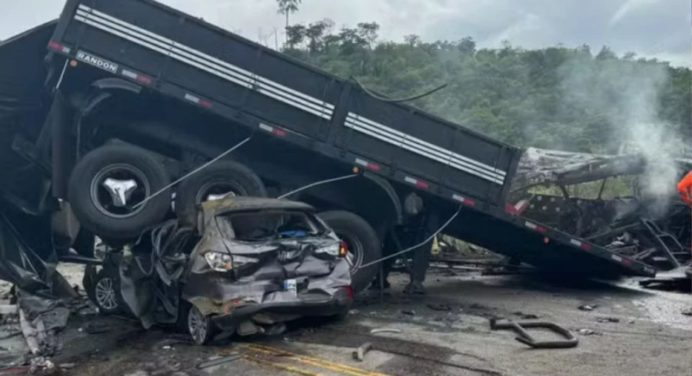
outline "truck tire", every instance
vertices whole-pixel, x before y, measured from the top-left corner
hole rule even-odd
[[[220,197],[224,195],[266,197],[267,191],[261,179],[251,170],[245,166],[236,162],[228,161],[219,161],[193,175],[181,183],[176,190],[175,209],[180,223],[184,226],[195,227],[197,220],[198,208],[199,204],[216,196]]]
[[[360,266],[382,258],[382,249],[381,244],[376,232],[369,223],[359,216],[350,212],[344,211],[327,211],[319,214],[319,217],[330,226],[341,240],[347,243],[349,250],[348,259],[351,269],[352,286],[356,294],[365,290],[374,278],[379,268],[379,264],[372,265],[364,268]]]
[[[85,228],[104,239],[118,241],[138,237],[146,228],[161,222],[170,209],[171,197],[170,191],[165,191],[145,202],[146,198],[167,186],[170,181],[168,174],[154,158],[144,150],[124,144],[112,144],[95,149],[82,158],[72,172],[69,183],[68,198],[75,214]],[[136,206],[143,202],[142,206]]]

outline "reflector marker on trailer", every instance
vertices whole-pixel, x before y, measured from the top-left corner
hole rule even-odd
[[[54,41],[50,41],[48,45],[49,48],[54,51],[63,53],[68,54],[71,52],[71,48],[68,47],[58,42]]]
[[[546,233],[547,231],[548,230],[544,227],[538,225],[531,222],[526,221],[525,224],[526,227],[537,232],[542,233]]]
[[[288,87],[217,58],[177,42],[84,5],[80,4],[74,19],[83,23],[167,56],[241,86],[252,90],[271,98],[325,119],[330,120],[335,109],[334,105]]]
[[[452,199],[459,202],[463,204],[471,207],[475,207],[476,203],[475,200],[469,199],[464,197],[457,194],[453,194],[452,197]]]
[[[372,162],[367,161],[356,157],[355,162],[356,164],[371,170],[374,171],[379,171],[381,170],[381,166],[379,164]]]
[[[188,93],[186,93],[184,97],[185,99],[202,107],[206,108],[210,108],[214,105],[211,101],[204,99]]]
[[[611,258],[614,260],[618,262],[623,262],[623,258],[621,256],[614,254],[613,255],[612,253]]]
[[[429,183],[425,181],[418,179],[412,177],[406,176],[404,180],[408,183],[409,183],[421,189],[429,189]]]
[[[570,244],[571,244],[582,249],[582,250],[589,251],[592,247],[589,243],[583,242],[579,240],[575,239],[570,239]]]
[[[147,85],[151,85],[154,79],[150,77],[143,74],[140,74],[130,70],[123,68],[121,74],[126,77],[134,80],[140,83]]]
[[[515,216],[519,214],[521,212],[513,205],[508,203],[505,207],[505,211],[509,214]]]
[[[285,137],[288,133],[287,131],[283,129],[278,127],[274,127],[260,122],[259,127],[260,129],[279,137]]]

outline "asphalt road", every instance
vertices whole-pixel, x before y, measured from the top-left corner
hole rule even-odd
[[[429,275],[427,296],[413,298],[400,294],[407,279],[402,275],[395,276],[391,291],[381,299],[376,292],[362,297],[344,322],[331,322],[306,319],[291,325],[286,333],[277,337],[233,338],[229,341],[205,347],[193,346],[184,336],[167,329],[142,330],[137,322],[123,318],[88,315],[72,317],[70,327],[64,332],[65,347],[55,363],[69,365],[64,374],[101,376],[120,375],[154,376],[159,375],[399,375],[635,375],[692,375],[692,318],[681,313],[687,308],[692,308],[692,295],[640,290],[632,281],[619,285],[590,283],[566,286],[528,276],[485,277],[437,270]],[[557,323],[573,331],[581,342],[576,348],[555,350],[533,350],[515,340],[511,331],[491,331],[487,320],[491,317],[546,320]],[[374,346],[361,363],[352,358],[353,349],[369,341]],[[22,339],[15,337],[14,342],[0,341],[0,356],[3,348],[18,351]],[[391,328],[393,332],[372,334],[371,329]],[[554,338],[551,333],[535,332],[538,338]],[[592,306],[593,310],[580,310],[583,305]],[[222,362],[217,365],[203,364],[212,361]]]

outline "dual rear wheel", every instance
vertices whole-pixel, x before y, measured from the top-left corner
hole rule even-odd
[[[119,241],[137,238],[144,230],[161,222],[170,212],[172,200],[171,181],[168,173],[162,165],[151,153],[133,146],[122,144],[112,144],[95,149],[83,157],[74,169],[69,182],[68,198],[77,217],[86,229],[106,239]],[[244,165],[230,161],[219,161],[182,182],[177,186],[174,206],[176,214],[184,226],[196,226],[197,206],[203,201],[230,196],[266,196],[266,190],[260,178]]]

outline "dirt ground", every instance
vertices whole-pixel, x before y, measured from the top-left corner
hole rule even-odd
[[[567,286],[525,275],[489,277],[438,269],[431,271],[427,284],[428,294],[424,297],[411,298],[400,293],[408,279],[403,275],[393,275],[391,292],[381,297],[372,291],[360,298],[344,322],[305,319],[290,326],[288,332],[276,337],[232,338],[228,341],[205,347],[191,345],[185,336],[170,329],[142,330],[138,322],[125,318],[99,316],[88,310],[81,315],[72,316],[69,328],[63,333],[64,349],[54,362],[64,365],[64,374],[97,376],[116,375],[148,376],[165,375],[352,375],[624,375],[692,375],[692,317],[681,314],[686,309],[692,308],[692,295],[641,290],[633,280],[616,285],[601,283],[584,283]],[[553,350],[533,350],[515,340],[511,331],[490,331],[489,317],[545,320],[557,323],[573,331],[580,341],[576,348]],[[0,340],[0,363],[9,364],[13,355],[22,352],[22,336]],[[374,346],[362,362],[352,359],[353,349],[369,341]],[[371,329],[391,328],[394,332],[372,334]],[[78,268],[67,272],[78,283]],[[552,333],[536,332],[538,338],[552,338]],[[22,369],[14,369],[0,375],[21,374]],[[211,361],[226,362],[219,365],[203,364]],[[590,311],[577,308],[585,305],[593,307]]]

